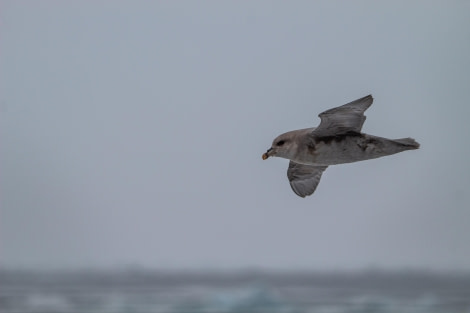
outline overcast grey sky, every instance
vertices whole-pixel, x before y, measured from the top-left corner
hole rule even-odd
[[[2,267],[63,268],[138,265],[154,268],[223,268],[258,267],[276,269],[361,269],[366,267],[470,270],[470,149],[469,145],[470,87],[470,1],[32,1],[9,1],[1,2],[1,48],[1,194],[0,263]],[[275,137],[288,130],[317,126],[320,112],[372,93],[375,98],[362,131],[389,138],[414,137],[421,145],[421,149],[365,162],[329,167],[314,195],[302,200],[291,191],[286,177],[287,159],[260,159]]]

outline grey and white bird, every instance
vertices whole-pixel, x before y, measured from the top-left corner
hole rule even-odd
[[[369,95],[341,106],[325,111],[319,115],[321,121],[319,127],[296,130],[282,134],[274,139],[271,147],[262,156],[263,161],[272,156],[285,158],[290,160],[287,175],[292,189],[298,196],[303,197],[313,194],[320,181],[323,172],[331,165],[349,163],[382,157],[408,150],[418,149],[420,145],[413,138],[389,139],[371,135],[360,132],[365,120],[364,112],[370,107],[373,101],[373,97]]]

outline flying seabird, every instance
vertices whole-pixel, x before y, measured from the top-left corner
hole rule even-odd
[[[325,111],[319,115],[321,121],[319,127],[291,131],[283,134],[274,139],[271,147],[262,156],[263,161],[272,156],[285,158],[290,160],[287,175],[292,189],[298,196],[303,197],[313,194],[321,178],[323,172],[331,165],[349,163],[382,157],[408,150],[418,149],[420,145],[413,138],[389,139],[361,133],[361,129],[366,118],[363,113],[372,105],[373,97],[369,95],[341,106]]]

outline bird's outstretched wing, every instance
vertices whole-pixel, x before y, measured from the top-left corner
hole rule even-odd
[[[318,166],[301,164],[291,161],[290,160],[289,166],[287,171],[287,175],[292,189],[298,196],[303,197],[313,194],[316,188],[320,181],[323,171],[326,171],[327,166]]]
[[[373,101],[373,97],[370,95],[359,99],[346,104],[323,112],[319,114],[321,121],[320,125],[312,132],[315,136],[320,137],[335,136],[350,133],[360,133],[363,124],[366,119],[364,112],[369,108]]]

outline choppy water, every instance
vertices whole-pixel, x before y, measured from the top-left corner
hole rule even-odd
[[[0,312],[9,313],[60,313],[85,312],[108,313],[122,312],[131,313],[238,313],[242,312],[269,313],[298,313],[393,312],[408,313],[415,312],[438,313],[470,313],[470,276],[415,273],[381,273],[375,272],[350,274],[278,273],[243,272],[221,273],[169,273],[142,271],[120,272],[31,273],[2,271],[0,275]]]

